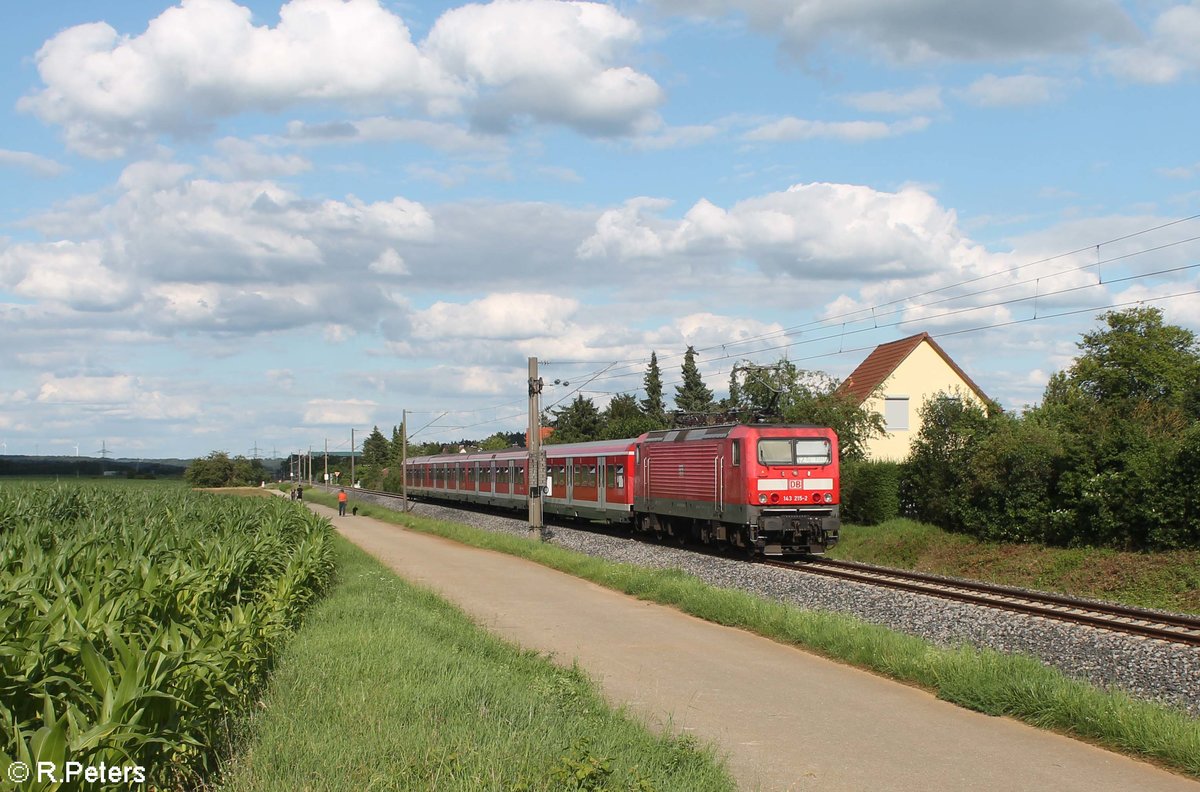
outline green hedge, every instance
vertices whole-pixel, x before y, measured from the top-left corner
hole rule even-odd
[[[841,516],[844,522],[866,525],[874,525],[897,517],[900,513],[900,467],[898,463],[882,461],[848,461],[842,465],[841,478]]]

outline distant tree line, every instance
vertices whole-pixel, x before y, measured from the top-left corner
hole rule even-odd
[[[178,477],[184,474],[186,463],[181,460],[161,461],[150,460],[98,459],[87,457],[61,456],[50,457],[46,456],[0,455],[0,476],[41,476],[50,475],[66,477],[82,476],[93,477],[112,475],[128,478],[139,478]]]

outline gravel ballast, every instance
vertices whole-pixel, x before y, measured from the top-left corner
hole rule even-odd
[[[606,532],[582,530],[547,518],[554,544],[592,556],[645,567],[679,569],[714,586],[738,590],[802,608],[843,613],[947,647],[964,645],[1032,656],[1074,678],[1181,709],[1193,717],[1200,717],[1200,652],[1196,648],[961,603],[705,554]],[[411,513],[424,517],[469,525],[483,530],[527,536],[526,520],[420,502]],[[397,500],[356,491],[354,498],[393,508]]]

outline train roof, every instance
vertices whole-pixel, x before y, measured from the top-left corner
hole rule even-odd
[[[832,431],[829,427],[815,424],[725,424],[717,426],[684,428],[651,431],[637,438],[592,441],[575,443],[542,445],[542,449],[548,457],[557,458],[568,456],[592,456],[616,454],[631,452],[636,442],[666,442],[751,436],[768,431],[802,429],[809,430]],[[465,453],[448,453],[410,458],[409,463],[429,463],[446,464],[462,462],[522,460],[528,456],[528,448],[496,450]]]
[[[631,451],[638,438],[605,440],[572,443],[543,445],[542,449],[548,457],[577,456],[592,456],[623,453]],[[527,458],[529,451],[525,448],[496,451],[484,451],[465,453],[450,453],[410,458],[408,463],[426,463],[447,464],[459,462],[502,461]]]
[[[666,442],[711,439],[721,439],[729,437],[741,437],[760,433],[764,430],[782,430],[799,429],[828,431],[828,427],[814,424],[726,424],[717,426],[684,428],[652,431],[644,435],[644,442]]]

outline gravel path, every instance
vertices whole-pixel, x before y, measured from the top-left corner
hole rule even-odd
[[[1135,697],[1159,701],[1181,709],[1194,717],[1200,717],[1200,649],[1177,645],[914,594],[753,564],[609,534],[586,531],[555,523],[552,516],[547,521],[555,544],[589,555],[647,567],[680,569],[716,586],[734,589],[809,609],[841,612],[945,646],[968,644],[1009,653],[1023,653],[1035,657],[1073,677],[1104,687],[1122,689]],[[413,514],[463,524],[485,530],[527,536],[526,520],[429,504],[415,504]],[[392,508],[395,500],[358,493],[354,497]]]

